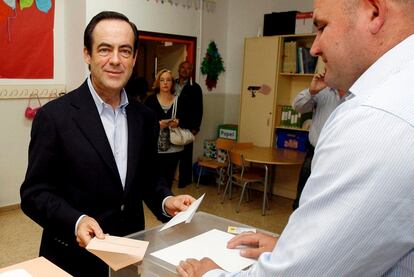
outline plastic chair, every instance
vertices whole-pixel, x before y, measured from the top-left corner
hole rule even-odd
[[[217,173],[219,177],[217,184],[218,186],[218,195],[220,192],[220,187],[225,184],[225,180],[228,175],[228,153],[235,143],[233,140],[224,139],[222,138],[218,138],[215,143],[216,149],[217,157],[222,156],[222,161],[215,159],[207,158],[209,159],[200,159],[198,162],[199,168],[199,172],[198,179],[196,187],[198,188],[203,169],[206,168],[210,169],[214,169]]]
[[[230,166],[230,177],[227,183],[223,196],[222,203],[224,202],[227,190],[230,189],[230,199],[231,197],[231,185],[236,184],[242,186],[242,190],[239,202],[236,210],[237,214],[240,210],[240,206],[244,196],[245,191],[248,185],[252,183],[262,183],[264,186],[264,179],[265,173],[262,168],[254,168],[246,166],[243,155],[233,150],[229,152]],[[263,198],[267,205],[268,205],[267,193],[264,189],[264,198]]]

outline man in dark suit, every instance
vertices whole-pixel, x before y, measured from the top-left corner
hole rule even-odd
[[[199,132],[203,113],[203,97],[201,88],[197,83],[192,80],[193,65],[189,61],[185,61],[180,63],[178,72],[180,77],[176,81],[175,91],[176,95],[180,97],[188,108],[188,116],[181,119],[180,126],[190,130],[195,135]],[[184,146],[184,150],[181,152],[179,166],[179,176],[178,187],[182,188],[191,183],[192,179],[192,163],[193,143]]]
[[[74,276],[108,276],[108,267],[84,248],[93,237],[104,238],[104,233],[122,236],[144,229],[143,200],[160,221],[166,221],[166,215],[172,216],[184,209],[195,200],[189,195],[173,196],[171,192],[156,176],[156,166],[155,162],[159,126],[154,114],[141,104],[129,103],[123,88],[131,74],[137,56],[138,32],[135,26],[124,15],[114,12],[102,12],[94,17],[85,29],[84,38],[84,58],[90,69],[91,75],[79,88],[58,99],[47,104],[38,113],[33,123],[29,151],[29,163],[25,179],[21,188],[21,206],[23,211],[44,229],[39,253]]]

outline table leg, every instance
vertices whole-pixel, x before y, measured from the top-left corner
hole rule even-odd
[[[266,199],[267,195],[268,178],[269,168],[268,170],[268,165],[265,164],[264,166],[265,168],[265,175],[264,186],[263,201],[262,212],[262,216],[266,215],[265,214]]]

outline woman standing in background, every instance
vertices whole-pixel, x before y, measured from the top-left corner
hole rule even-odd
[[[159,175],[165,179],[167,184],[171,188],[177,166],[179,159],[179,154],[185,147],[171,144],[170,139],[170,131],[169,127],[179,127],[180,119],[185,112],[186,108],[182,101],[178,101],[176,118],[172,118],[173,106],[176,100],[176,96],[174,94],[174,81],[171,70],[164,69],[159,71],[156,77],[153,87],[154,93],[146,99],[145,104],[157,113],[160,126],[160,131],[158,141],[158,150],[157,163]]]

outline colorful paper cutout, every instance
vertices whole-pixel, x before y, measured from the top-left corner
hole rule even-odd
[[[16,7],[16,0],[4,0],[2,1],[10,7],[10,8],[15,9]]]
[[[36,5],[39,10],[45,13],[47,13],[50,9],[52,6],[51,0],[36,0]]]
[[[30,8],[33,4],[34,0],[20,0],[20,9],[23,10],[25,8]]]
[[[16,1],[16,10],[11,9],[3,0],[0,0],[0,7],[7,11],[8,8],[11,12],[5,20],[0,20],[0,30],[6,30],[0,32],[0,79],[4,78],[33,79],[52,79],[54,75],[53,40],[54,18],[54,5],[55,1],[51,0],[51,7],[47,13],[43,12],[34,5],[29,8],[22,9],[19,5],[22,1]],[[34,0],[24,2],[23,7],[28,7],[29,4],[34,2]]]
[[[13,11],[9,5],[8,7],[8,4],[0,0],[0,22],[6,21],[8,17],[12,15],[12,11]]]

